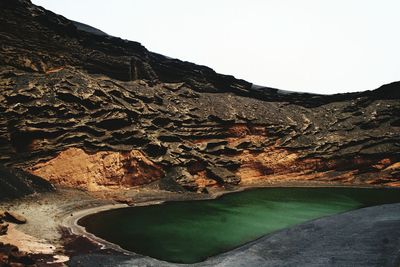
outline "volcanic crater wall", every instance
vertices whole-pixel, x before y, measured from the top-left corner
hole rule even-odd
[[[0,17],[0,163],[25,169],[54,183],[93,190],[127,187],[159,182],[160,188],[206,192],[209,187],[226,187],[238,185],[251,185],[317,181],[323,183],[399,185],[400,103],[400,83],[387,84],[373,91],[328,96],[296,93],[283,94],[272,88],[261,88],[230,76],[217,74],[209,68],[151,53],[138,43],[80,30],[69,20],[32,4],[26,0],[0,2],[3,11]]]

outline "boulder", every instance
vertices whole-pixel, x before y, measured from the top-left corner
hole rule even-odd
[[[0,236],[2,235],[6,235],[7,233],[9,224],[5,223],[1,223],[0,226]]]
[[[5,214],[5,220],[6,220],[13,223],[21,224],[25,224],[27,221],[27,219],[23,216],[17,213],[9,211],[6,211]]]
[[[19,251],[18,247],[15,246],[10,244],[5,244],[1,242],[0,243],[0,266],[36,266],[35,261],[32,257],[32,255],[30,255],[25,252]]]
[[[182,179],[182,173],[183,169],[180,167],[173,167],[168,170],[165,176],[160,179],[159,184],[159,188],[163,190],[171,191],[176,192],[183,192],[186,190],[177,181]]]
[[[206,168],[207,174],[207,176],[213,179],[219,183],[220,184],[237,184],[240,182],[240,178],[237,175],[230,171],[226,169],[221,167],[210,166]]]

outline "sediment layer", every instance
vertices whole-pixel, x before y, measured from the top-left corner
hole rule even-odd
[[[207,192],[210,188],[301,181],[340,182],[346,184],[372,184],[390,186],[399,186],[400,100],[400,83],[392,83],[372,91],[328,96],[285,92],[271,88],[257,86],[231,76],[218,74],[211,69],[150,52],[139,43],[120,39],[71,21],[24,0],[6,0],[1,2],[0,33],[0,162],[8,166],[22,168],[57,184],[80,187],[91,190],[137,186],[158,182],[160,188],[179,191]]]

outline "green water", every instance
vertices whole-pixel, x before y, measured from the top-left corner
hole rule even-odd
[[[271,232],[313,219],[363,207],[389,203],[400,202],[400,191],[395,189],[330,188],[264,188],[229,194],[215,200],[168,202],[160,205],[126,208],[107,211],[85,217],[79,220],[79,224],[86,227],[88,231],[106,240],[119,245],[123,248],[137,253],[166,261],[184,263],[192,263],[202,261],[208,257],[227,251]]]

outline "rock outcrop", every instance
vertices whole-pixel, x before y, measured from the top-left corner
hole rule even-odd
[[[6,211],[5,210],[3,219],[12,223],[21,224],[25,224],[27,221],[27,219],[23,216],[17,213],[10,211]]]
[[[110,187],[119,188],[147,184],[160,179],[164,175],[163,170],[147,158],[141,152],[134,150],[126,153],[101,151],[91,155],[86,153],[81,149],[70,148],[60,153],[56,158],[44,163],[39,163],[32,167],[31,172],[48,180],[53,183],[71,187],[81,187],[90,191],[94,191]]]
[[[16,246],[8,244],[4,244],[0,242],[0,265],[3,266],[36,266],[35,261],[32,257],[32,255],[30,255],[24,252],[19,251],[19,250]]]
[[[0,210],[0,236],[2,235],[6,235],[8,230],[9,224],[4,221],[6,215],[4,214],[6,213]]]
[[[47,181],[37,176],[25,171],[18,169],[5,167],[0,164],[0,200],[11,199],[21,197],[32,194],[36,193],[45,192],[49,192],[54,190],[54,186]],[[2,213],[0,211],[0,218],[2,217]]]
[[[159,181],[165,188],[206,192],[208,187],[225,187],[243,185],[317,181],[325,183],[400,185],[400,83],[396,82],[371,91],[326,96],[313,94],[289,93],[271,88],[256,86],[233,77],[216,73],[212,69],[149,52],[139,43],[124,40],[95,31],[32,4],[27,0],[5,0],[0,3],[2,11],[0,18],[0,162],[6,165],[25,169],[54,183],[94,190],[135,186]]]

